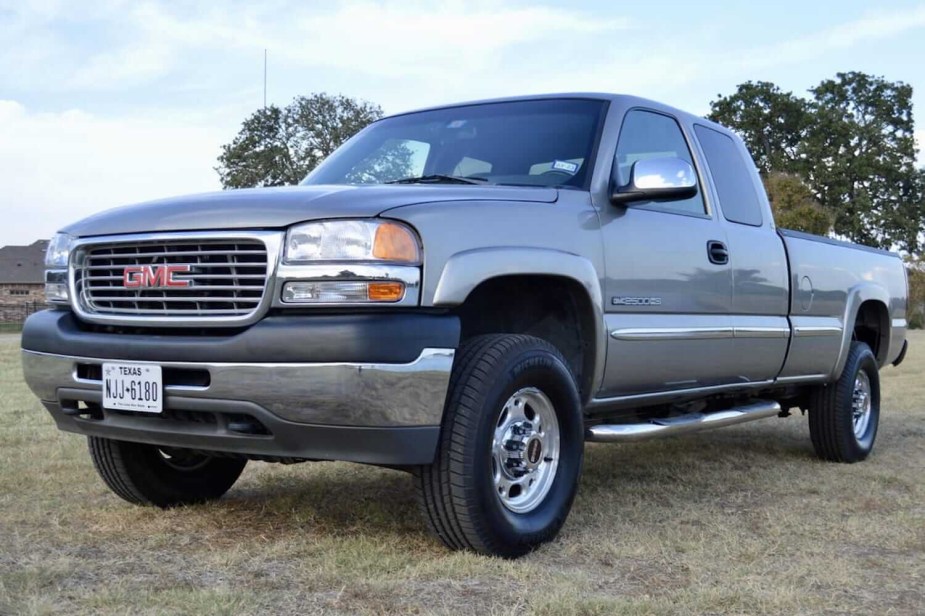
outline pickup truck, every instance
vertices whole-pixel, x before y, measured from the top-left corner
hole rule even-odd
[[[433,533],[449,547],[514,558],[555,537],[569,513],[579,482],[585,442],[629,442],[808,411],[809,433],[817,456],[834,462],[860,462],[873,448],[880,412],[880,368],[901,362],[905,352],[907,282],[902,262],[892,253],[776,228],[768,199],[742,140],[719,125],[661,104],[626,95],[570,94],[501,99],[421,110],[380,119],[350,139],[295,187],[227,191],[151,202],[105,211],[61,229],[47,249],[46,294],[52,307],[29,318],[22,334],[24,378],[61,429],[87,436],[94,466],[113,493],[132,503],[167,507],[219,498],[232,486],[249,460],[286,463],[338,459],[411,471],[425,519]]]

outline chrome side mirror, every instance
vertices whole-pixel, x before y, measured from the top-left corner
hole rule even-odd
[[[629,184],[622,186],[615,186],[612,191],[611,200],[614,204],[629,204],[633,202],[658,200],[665,201],[682,199],[694,196],[697,192],[697,180],[694,168],[687,162],[677,157],[662,157],[638,160],[632,166]]]

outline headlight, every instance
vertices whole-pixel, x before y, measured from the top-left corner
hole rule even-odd
[[[74,240],[72,236],[62,233],[57,233],[50,241],[46,251],[45,262],[45,295],[48,302],[54,304],[67,304],[69,299],[67,280],[67,271],[70,251]]]
[[[57,233],[50,241],[46,251],[45,262],[45,267],[49,269],[54,268],[67,268],[70,250],[74,238],[67,234],[61,233]]]
[[[420,262],[420,250],[417,237],[411,229],[397,222],[373,220],[337,220],[307,223],[291,227],[286,235],[285,261],[291,263],[323,261],[383,261],[415,264]]]

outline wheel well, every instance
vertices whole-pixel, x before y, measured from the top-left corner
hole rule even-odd
[[[853,339],[866,343],[871,349],[880,364],[885,361],[888,348],[890,331],[888,311],[884,303],[874,300],[867,300],[860,305],[855,321],[853,332]]]
[[[455,311],[460,316],[462,341],[481,334],[498,333],[528,334],[547,340],[561,352],[575,376],[582,398],[586,400],[590,392],[594,369],[595,335],[593,311],[590,297],[580,283],[572,279],[556,276],[534,275],[518,275],[492,278],[479,284]]]

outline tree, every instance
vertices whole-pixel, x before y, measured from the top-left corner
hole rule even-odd
[[[915,168],[914,125],[912,115],[912,87],[901,82],[894,82],[857,72],[838,73],[835,79],[826,80],[811,91],[814,97],[812,107],[813,121],[800,148],[809,164],[806,177],[823,206],[835,214],[834,232],[853,241],[883,248],[898,247],[915,253],[919,246],[919,236],[923,229],[923,212],[919,195],[920,174]]]
[[[762,178],[772,207],[776,223],[780,227],[822,235],[828,234],[832,225],[832,217],[815,198],[810,188],[794,175],[782,173],[772,173]]]
[[[321,93],[303,97],[297,97],[283,109],[274,105],[256,111],[245,120],[240,131],[230,144],[223,145],[216,169],[224,188],[236,188],[296,184],[347,139],[370,123],[383,116],[379,105],[339,95],[333,96]]]
[[[755,160],[756,165],[763,175],[773,172],[794,173],[801,170],[800,146],[812,119],[808,102],[788,92],[783,92],[774,83],[749,81],[738,86],[734,94],[719,98],[711,103],[711,111],[708,118],[734,130],[742,137]]]
[[[790,174],[802,180],[831,222],[831,233],[858,243],[916,253],[921,249],[925,232],[925,170],[915,169],[916,150],[913,135],[911,86],[858,72],[848,72],[824,81],[810,91],[812,100],[803,100],[769,82],[747,82],[738,86],[736,92],[712,102],[709,118],[733,129],[742,136],[766,182],[773,173]],[[782,226],[822,227],[819,210],[799,208],[789,211],[785,206],[780,215],[787,217]]]
[[[925,256],[913,257],[909,256],[905,260],[906,264],[909,293],[907,305],[908,309],[907,320],[910,328],[917,329],[925,328]]]

